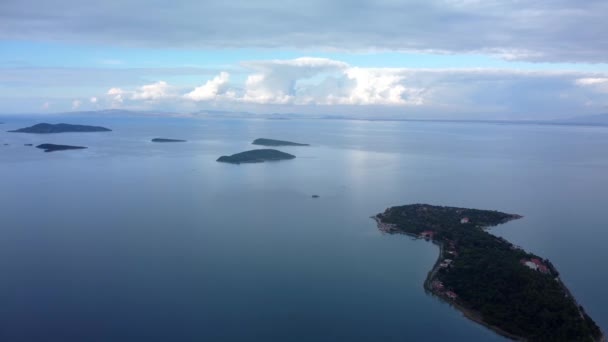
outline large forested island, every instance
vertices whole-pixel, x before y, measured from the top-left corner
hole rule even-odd
[[[259,139],[255,139],[252,143],[253,145],[272,146],[309,146],[309,144],[298,143],[287,141],[271,139],[263,138],[257,138]]]
[[[577,302],[559,278],[559,274],[550,261],[525,251],[502,238],[488,233],[486,228],[517,219],[521,216],[494,211],[414,204],[389,208],[374,217],[381,231],[391,234],[406,234],[431,241],[440,246],[440,256],[424,283],[425,290],[441,298],[460,310],[469,318],[484,325],[506,337],[519,340],[538,341],[605,341],[600,329]]]
[[[216,160],[219,162],[222,162],[235,164],[248,163],[259,163],[269,161],[274,161],[294,159],[295,156],[287,153],[272,149],[256,149],[235,154],[228,156],[222,156]]]
[[[15,130],[9,131],[15,133],[25,133],[48,134],[56,133],[79,132],[107,132],[112,130],[107,128],[99,126],[79,125],[67,124],[63,123],[55,124],[44,123],[40,123],[32,126]]]

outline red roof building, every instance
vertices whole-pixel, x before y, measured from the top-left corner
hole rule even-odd
[[[529,260],[521,259],[521,263],[530,268],[534,270],[536,270],[544,274],[550,273],[549,269],[540,259],[536,258],[532,258]]]

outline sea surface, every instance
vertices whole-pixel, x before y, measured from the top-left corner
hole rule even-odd
[[[504,339],[463,317],[458,311],[423,291],[423,281],[438,256],[438,248],[430,243],[380,233],[370,216],[398,204],[423,203],[498,210],[526,216],[491,231],[552,261],[575,296],[604,331],[608,330],[608,247],[608,127],[598,127],[425,122],[380,122],[337,120],[300,120],[156,118],[6,117],[0,127],[0,336],[1,342],[142,341],[499,341]],[[262,137],[310,143],[311,147],[285,147],[279,149],[297,156],[295,160],[260,164],[234,165],[215,162],[219,156],[252,149],[251,140]],[[110,127],[113,132],[37,135],[4,132],[43,121],[92,124]],[[46,153],[23,144],[55,143],[89,146],[86,150]],[[154,137],[188,139],[187,143],[150,143]]]

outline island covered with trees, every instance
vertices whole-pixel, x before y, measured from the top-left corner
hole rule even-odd
[[[296,143],[294,142],[279,140],[263,138],[257,138],[259,139],[255,139],[252,143],[253,145],[272,146],[309,146],[309,144]]]
[[[44,150],[44,152],[52,152],[66,150],[70,150],[85,149],[88,147],[80,146],[63,145],[55,144],[40,144],[35,147]]]
[[[374,217],[381,231],[391,234],[405,234],[430,241],[440,246],[440,256],[424,283],[425,291],[441,298],[460,310],[469,318],[511,339],[534,341],[606,341],[601,330],[579,304],[559,278],[559,273],[550,261],[525,251],[502,238],[488,233],[486,228],[521,218],[521,216],[494,211],[416,204],[389,208]]]
[[[235,164],[248,163],[259,163],[269,161],[274,161],[294,159],[295,156],[284,152],[272,149],[256,149],[235,154],[228,156],[222,156],[216,160],[219,162],[222,162]]]
[[[186,142],[186,140],[177,139],[161,138],[155,138],[150,141],[152,142],[161,143],[165,143],[182,142]]]
[[[63,123],[55,124],[44,123],[40,123],[32,126],[15,130],[8,131],[14,133],[24,133],[47,134],[57,133],[78,132],[107,132],[112,130],[107,128],[99,126],[79,125],[67,124]]]

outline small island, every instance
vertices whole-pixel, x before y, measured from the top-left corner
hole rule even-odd
[[[295,156],[287,153],[272,149],[256,149],[235,154],[228,156],[222,156],[216,160],[217,162],[232,163],[232,164],[251,163],[259,163],[269,161],[275,161],[295,159]]]
[[[260,139],[255,139],[252,143],[253,145],[270,146],[309,146],[309,144],[304,144],[287,141],[278,140],[262,138],[258,138]]]
[[[173,139],[161,138],[155,138],[151,140],[152,142],[161,143],[165,143],[182,142],[186,142],[186,140]]]
[[[69,150],[86,149],[88,147],[78,146],[63,145],[53,144],[41,144],[36,146],[36,148],[43,149],[45,153],[46,152],[52,152],[56,151]]]
[[[55,124],[44,123],[40,123],[32,126],[15,130],[9,131],[7,132],[18,133],[50,134],[61,133],[75,132],[79,133],[84,132],[107,132],[112,130],[107,128],[98,126],[78,125],[67,124],[63,123]]]
[[[494,211],[437,206],[422,204],[414,204],[389,208],[374,217],[381,232],[392,234],[405,234],[432,242],[440,247],[439,257],[424,283],[424,287],[427,292],[442,299],[461,311],[468,318],[487,327],[504,336],[516,340],[539,341],[606,341],[598,326],[586,313],[559,278],[559,273],[550,261],[525,251],[502,238],[488,233],[486,228],[521,218],[521,216]]]

